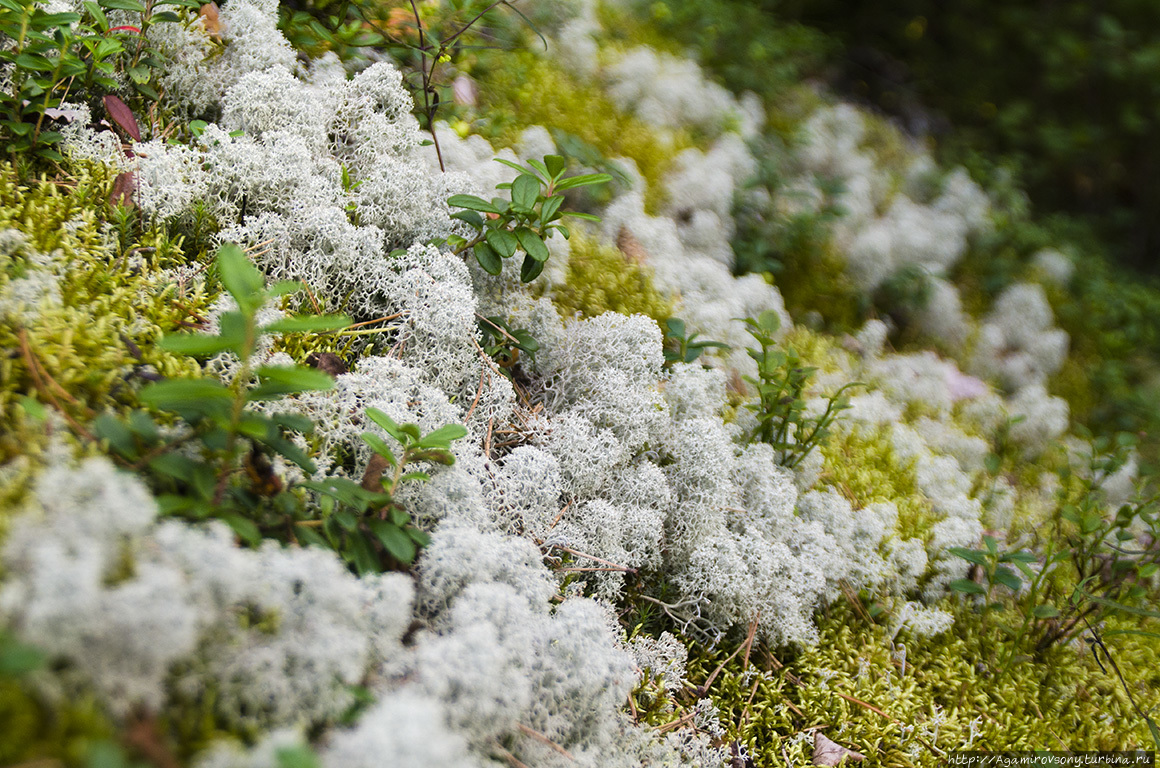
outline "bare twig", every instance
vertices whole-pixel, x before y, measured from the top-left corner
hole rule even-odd
[[[549,544],[548,547],[563,551],[578,557],[581,557],[595,561],[611,567],[616,570],[620,570],[628,572],[635,573],[636,569],[620,565],[614,562],[557,544]]]
[[[746,650],[746,662],[753,642],[760,617],[760,613],[751,623],[746,638],[744,642],[740,645],[723,661],[719,665],[710,675],[702,685],[698,687],[698,696],[705,696],[712,684],[727,664],[743,650]]]
[[[570,499],[561,509],[548,527],[549,532],[551,530],[559,523],[563,516],[574,501],[574,499]]]
[[[517,723],[517,728],[521,733],[545,744],[570,760],[574,760],[573,756],[564,748],[543,734],[521,723]]]
[[[497,743],[493,743],[492,747],[499,755],[502,758],[512,766],[512,768],[529,768],[526,764],[521,761],[514,755]]]

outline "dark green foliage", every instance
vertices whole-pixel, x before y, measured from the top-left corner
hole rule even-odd
[[[115,76],[126,75],[136,100],[155,101],[160,97],[150,82],[162,63],[148,45],[145,34],[152,24],[182,22],[181,16],[164,6],[198,8],[197,0],[161,0],[144,5],[136,0],[91,0],[83,3],[84,13],[48,13],[30,0],[0,0],[0,32],[5,38],[0,61],[12,67],[7,87],[0,92],[0,141],[7,146],[13,161],[23,165],[33,160],[57,162],[63,159],[56,147],[63,137],[53,128],[55,119],[71,119],[55,112],[66,99],[87,100],[95,107],[104,95],[104,111],[130,138],[141,139],[132,111],[113,93],[122,89]],[[111,10],[126,11],[135,16],[134,24],[111,26],[105,12]]]
[[[721,342],[698,340],[699,333],[687,334],[685,322],[677,318],[670,318],[665,322],[664,331],[664,349],[665,367],[670,367],[675,363],[691,363],[697,360],[706,349],[714,348],[719,349],[730,349],[729,345]]]
[[[298,523],[298,534],[303,542],[330,548],[341,553],[361,574],[381,570],[384,558],[388,564],[411,565],[420,547],[430,542],[427,534],[412,525],[409,514],[392,496],[400,482],[429,480],[429,475],[421,471],[404,471],[410,463],[426,462],[450,466],[455,462],[450,443],[468,434],[463,426],[451,423],[423,436],[415,424],[398,425],[384,412],[370,407],[366,415],[398,442],[402,450],[398,455],[376,434],[364,431],[362,438],[375,452],[361,485],[345,478],[331,477],[321,481],[307,482],[301,486],[323,494],[321,506],[322,520],[318,529],[305,522]]]
[[[270,298],[301,289],[297,284],[283,283],[266,290],[264,278],[237,246],[227,245],[219,251],[216,263],[221,282],[239,307],[221,316],[219,333],[166,336],[160,343],[171,352],[206,358],[225,352],[236,356],[241,366],[229,386],[213,378],[170,379],[149,385],[140,392],[141,402],[155,410],[176,414],[189,427],[175,436],[165,435],[147,412],[136,411],[125,422],[108,415],[99,418],[93,427],[122,461],[137,470],[147,469],[154,480],[159,505],[163,513],[198,519],[216,517],[225,520],[242,539],[253,544],[261,540],[263,527],[271,527],[297,506],[271,469],[271,459],[278,455],[309,473],[317,471],[308,455],[289,438],[288,432],[310,432],[310,420],[289,412],[266,415],[246,406],[279,399],[287,395],[333,387],[333,380],[322,372],[302,367],[263,366],[252,369],[250,362],[261,334],[337,329],[351,322],[343,316],[285,318],[263,327],[257,325],[257,312]],[[174,449],[189,442],[201,448],[195,457]]]
[[[559,221],[566,215],[595,222],[600,219],[591,215],[562,209],[566,190],[607,183],[612,178],[607,174],[589,174],[565,177],[568,162],[560,155],[547,155],[540,161],[529,159],[527,168],[501,159],[496,160],[520,172],[513,182],[496,185],[498,189],[510,190],[510,201],[497,197],[490,201],[471,195],[455,195],[448,199],[449,206],[463,209],[452,216],[468,223],[477,233],[472,239],[453,236],[448,241],[458,254],[471,249],[481,267],[490,275],[500,275],[504,261],[519,252],[524,253],[521,269],[521,282],[530,282],[540,275],[550,254],[544,240],[556,229],[566,238],[570,237],[570,229]]]
[[[757,415],[758,426],[749,439],[766,443],[773,447],[781,465],[791,468],[798,466],[830,433],[830,426],[841,411],[850,406],[843,394],[846,390],[863,385],[859,382],[849,382],[828,398],[826,409],[821,415],[807,415],[805,397],[808,386],[816,369],[804,365],[792,345],[783,351],[775,349],[775,336],[781,324],[776,312],[771,310],[762,313],[756,320],[748,317],[745,321],[761,350],[749,349],[749,354],[758,364],[758,378],[744,377],[757,390],[759,401],[744,406]]]
[[[526,355],[534,364],[535,354],[539,349],[539,342],[525,329],[513,329],[499,316],[490,317],[480,317],[477,324],[480,332],[480,345],[484,352],[495,361],[503,375],[512,378],[512,369],[520,360],[521,353]]]
[[[1094,223],[1120,257],[1141,268],[1155,270],[1154,254],[1160,245],[1160,189],[1154,181],[1160,168],[1160,150],[1155,141],[1160,125],[1160,6],[1150,0],[1112,0],[1100,3],[1071,0],[1049,3],[1021,0],[997,4],[983,0],[906,0],[885,5],[866,1],[822,0],[761,3],[783,20],[812,25],[833,36],[843,47],[831,62],[845,88],[905,120],[916,131],[934,130],[948,157],[970,161],[974,171],[1012,167],[1040,208],[1076,214]]]

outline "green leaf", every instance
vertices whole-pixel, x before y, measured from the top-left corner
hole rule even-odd
[[[543,181],[549,181],[552,177],[544,163],[538,160],[530,159],[527,162],[530,167],[540,174]]]
[[[452,423],[439,428],[431,432],[422,438],[418,443],[418,447],[449,447],[451,441],[459,439],[467,435],[467,430],[463,425]]]
[[[334,388],[334,380],[330,375],[315,369],[298,366],[263,366],[255,370],[261,384],[247,392],[247,401],[251,402],[269,399],[275,399],[285,395],[308,391],[324,391]]]
[[[558,217],[557,214],[564,201],[563,195],[553,195],[545,200],[541,208],[540,218],[541,226],[545,226]]]
[[[331,544],[322,533],[318,531],[315,527],[298,524],[294,529],[294,534],[301,544],[305,546],[315,546],[327,549],[333,549]]]
[[[129,768],[129,765],[120,746],[113,742],[102,740],[90,744],[87,749],[85,768]]]
[[[21,643],[5,635],[0,635],[0,676],[17,677],[33,671],[43,666],[46,661],[45,655],[35,647]]]
[[[365,538],[359,534],[351,537],[346,554],[361,576],[381,571],[379,564]]]
[[[950,547],[946,550],[956,556],[973,563],[980,565],[986,565],[987,561],[986,554],[980,551],[967,549],[959,547]]]
[[[440,448],[428,448],[424,449],[415,449],[408,453],[408,461],[428,461],[448,466],[455,464],[455,457],[448,449]]]
[[[574,176],[561,180],[555,184],[555,190],[560,191],[585,186],[608,183],[613,179],[609,174],[603,173]]]
[[[289,317],[264,326],[261,330],[266,333],[285,333],[322,332],[342,329],[352,324],[352,320],[348,315],[312,315]]]
[[[0,125],[2,125],[15,135],[22,136],[30,135],[34,126],[30,123],[7,120],[0,122]]]
[[[519,245],[517,238],[510,232],[502,229],[488,229],[485,236],[487,242],[498,254],[504,258],[509,258],[514,255]]]
[[[420,547],[425,547],[429,545],[431,541],[430,537],[426,532],[414,527],[409,527],[405,529],[409,537]]]
[[[269,416],[271,421],[287,430],[300,432],[306,434],[312,433],[314,427],[314,423],[310,418],[302,414],[290,412],[284,413],[276,413]]]
[[[317,468],[307,453],[275,431],[263,438],[259,438],[260,441],[280,455],[293,462],[307,473],[312,475],[317,472]]]
[[[513,209],[520,212],[529,212],[533,209],[540,190],[540,181],[532,175],[522,174],[512,182],[511,195]]]
[[[1018,591],[1021,587],[1022,583],[1015,573],[1005,566],[997,568],[993,577],[993,581],[1007,587],[1013,591]]]
[[[502,261],[500,257],[493,248],[486,242],[479,242],[474,245],[473,250],[475,257],[482,268],[490,275],[497,276],[502,273]]]
[[[252,314],[264,301],[265,280],[261,273],[238,245],[228,244],[221,247],[217,254],[217,264],[220,277],[223,285],[235,300],[244,314]]]
[[[397,423],[387,414],[378,408],[371,407],[366,409],[366,416],[373,422],[384,429],[390,435],[401,442],[405,442],[405,438],[404,434]]]
[[[514,233],[516,238],[525,252],[531,257],[536,260],[542,262],[546,261],[550,257],[550,252],[541,237],[531,230],[526,227],[518,227]]]
[[[566,211],[561,215],[577,218],[583,220],[594,222],[600,222],[601,218],[595,215],[573,211]],[[567,228],[560,227],[564,232]],[[566,239],[569,236],[565,235]]]
[[[528,169],[514,162],[498,157],[492,159],[493,160],[517,171],[521,174],[528,174]],[[511,184],[498,184],[495,188],[500,189],[510,188]]]
[[[1015,560],[1014,563],[1018,570],[1023,573],[1028,580],[1034,582],[1038,575],[1033,571],[1027,563],[1019,560]]]
[[[759,315],[757,319],[757,324],[761,331],[771,337],[775,335],[780,328],[781,321],[778,313],[773,310],[766,310]]]
[[[363,432],[360,436],[362,440],[374,450],[378,454],[387,460],[391,467],[397,466],[397,460],[387,444],[382,438],[375,434],[370,432]]]
[[[275,425],[267,419],[264,415],[249,412],[244,414],[238,424],[237,429],[238,433],[244,436],[252,438],[256,440],[266,440],[276,429]]]
[[[98,0],[99,4],[104,8],[111,9],[125,10],[143,14],[146,10],[144,5],[136,0]]]
[[[171,379],[165,381],[153,383],[141,390],[140,397],[142,402],[157,409],[172,410],[203,407],[207,404],[220,403],[229,404],[233,398],[232,392],[219,382],[208,379]]]
[[[59,13],[47,13],[39,15],[35,18],[35,23],[42,28],[49,27],[64,27],[73,25],[81,20],[81,15],[74,12],[63,12]]]
[[[14,63],[20,68],[34,71],[51,72],[55,70],[55,64],[44,56],[38,54],[22,53],[15,57]]]
[[[484,219],[475,210],[464,210],[452,214],[450,218],[461,220],[467,223],[477,231],[481,230],[485,225]]]
[[[128,458],[134,458],[137,453],[136,446],[132,431],[119,419],[110,414],[106,413],[98,417],[93,424],[93,430],[98,438],[109,441],[110,446],[122,456]]]
[[[149,461],[148,465],[154,472],[186,482],[192,481],[200,465],[196,460],[174,453],[165,452],[159,455]]]
[[[952,590],[969,594],[983,595],[986,591],[983,587],[975,582],[968,579],[960,579],[951,582],[948,586]]]
[[[498,214],[502,212],[494,205],[476,196],[459,194],[451,196],[448,200],[448,204],[453,207],[465,208],[471,210],[480,211],[486,213]]]
[[[266,289],[266,296],[272,298],[279,297],[297,292],[303,290],[305,286],[300,281],[280,281]],[[193,121],[196,123],[200,122],[203,131],[206,124],[201,121]],[[189,127],[193,128],[194,123],[191,123]]]
[[[526,255],[521,267],[521,281],[525,283],[531,282],[542,273],[545,262],[535,259],[530,255]]]
[[[414,560],[417,550],[414,541],[397,526],[387,521],[377,519],[369,521],[368,525],[386,550],[396,559],[405,564],[409,564]]]
[[[544,164],[548,173],[550,179],[554,180],[559,178],[565,171],[567,167],[567,162],[565,158],[559,155],[546,155],[543,159]]]
[[[283,747],[276,750],[275,754],[278,768],[319,768],[320,764],[318,759],[312,750],[304,746],[297,746],[293,747]]]
[[[241,540],[252,546],[255,546],[260,543],[262,538],[260,530],[254,522],[238,514],[228,514],[222,516],[221,519],[228,524]]]
[[[196,357],[210,357],[224,351],[231,350],[240,355],[240,339],[202,334],[182,334],[180,335],[165,335],[160,342],[160,346],[164,349],[174,353]]]
[[[1040,606],[1035,606],[1032,612],[1035,618],[1044,619],[1054,618],[1060,615],[1059,610],[1053,606],[1049,605],[1038,605]]]

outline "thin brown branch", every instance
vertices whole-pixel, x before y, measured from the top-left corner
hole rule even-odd
[[[517,729],[522,733],[552,748],[557,752],[570,760],[574,760],[573,756],[565,749],[545,735],[521,723],[517,723]]]
[[[614,562],[557,544],[549,544],[549,548],[558,549],[578,557],[581,557],[601,563],[619,570],[635,573],[636,569],[620,565]]]
[[[752,646],[758,624],[760,617],[760,613],[750,624],[748,632],[745,641],[735,649],[733,653],[723,661],[719,665],[710,675],[704,683],[697,688],[699,697],[706,694],[718,675],[722,672],[725,666],[743,650],[746,652],[746,661],[748,660],[749,650]]]
[[[473,402],[464,417],[464,422],[469,421],[480,400],[482,395],[485,378],[487,371],[485,367],[481,367],[481,372],[479,381]]]
[[[574,501],[574,499],[570,499],[561,509],[548,527],[549,532],[551,530],[559,523],[563,516]]]
[[[492,747],[499,755],[502,758],[512,766],[512,768],[529,768],[526,764],[521,761],[514,755],[497,743],[492,745]]]

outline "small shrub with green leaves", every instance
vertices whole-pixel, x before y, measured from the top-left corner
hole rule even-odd
[[[0,51],[0,61],[11,67],[0,92],[0,139],[7,147],[13,161],[35,160],[58,162],[64,159],[57,147],[64,137],[51,127],[53,119],[64,116],[59,110],[68,98],[97,100],[101,94],[107,95],[106,107],[114,121],[133,139],[141,139],[131,112],[114,92],[123,90],[119,78],[125,78],[136,98],[155,102],[161,97],[151,83],[163,63],[147,41],[146,33],[154,23],[182,23],[182,17],[167,7],[198,8],[196,0],[157,0],[146,5],[136,0],[85,0],[82,13],[72,12],[52,13],[30,0],[3,0],[0,4],[0,32],[6,39]],[[135,23],[115,25],[110,21],[106,11],[133,14]]]
[[[609,182],[612,176],[606,174],[586,174],[564,178],[568,164],[561,155],[546,155],[542,161],[528,159],[528,168],[502,159],[495,160],[516,169],[520,174],[511,182],[497,185],[497,189],[510,189],[510,201],[499,197],[493,198],[490,202],[473,195],[454,195],[447,201],[451,206],[464,209],[452,216],[467,223],[477,233],[470,239],[454,236],[448,240],[457,254],[471,249],[481,267],[490,275],[500,275],[504,261],[519,252],[525,253],[520,272],[522,282],[530,282],[540,275],[550,254],[545,240],[556,229],[566,238],[570,237],[570,229],[560,221],[564,215],[591,221],[599,221],[598,217],[580,212],[561,210],[566,198],[561,194],[567,190]]]
[[[239,248],[230,244],[220,249],[216,261],[220,279],[239,309],[222,314],[219,333],[167,336],[161,343],[171,351],[203,357],[227,352],[236,356],[241,365],[229,384],[208,378],[173,379],[152,384],[140,392],[143,404],[178,415],[185,425],[174,432],[161,426],[146,411],[133,411],[125,422],[109,415],[99,417],[94,426],[123,464],[151,476],[161,512],[193,519],[218,518],[227,522],[244,541],[254,545],[267,536],[313,544],[336,551],[361,574],[410,565],[428,536],[411,524],[409,514],[393,499],[398,483],[429,480],[427,473],[406,466],[419,461],[453,465],[450,442],[467,434],[463,426],[450,423],[423,436],[415,424],[398,425],[381,410],[370,408],[366,415],[400,443],[398,459],[381,437],[367,431],[361,438],[376,452],[361,485],[341,476],[287,485],[276,470],[276,460],[288,461],[309,476],[318,473],[314,462],[292,434],[310,435],[314,426],[309,418],[292,412],[267,413],[250,407],[300,393],[331,388],[334,380],[324,372],[299,366],[251,365],[261,335],[329,331],[349,325],[350,319],[341,315],[288,317],[260,327],[257,314],[271,299],[301,289],[301,285],[289,281],[266,288],[264,279]],[[305,492],[322,495],[316,506]],[[192,443],[196,451],[182,450]]]
[[[382,553],[388,554],[391,564],[407,566],[414,561],[419,548],[429,543],[430,539],[426,533],[412,525],[410,515],[393,497],[399,483],[410,481],[427,481],[431,477],[425,472],[407,468],[410,463],[425,462],[449,466],[456,462],[451,450],[451,442],[467,435],[466,429],[460,424],[449,424],[423,435],[416,424],[398,424],[380,409],[369,408],[366,415],[400,445],[402,451],[397,455],[382,438],[372,432],[364,432],[361,437],[375,452],[360,484],[343,477],[329,477],[320,481],[305,482],[301,486],[322,493],[321,507],[322,519],[317,530],[307,522],[298,522],[298,537],[304,542],[338,550],[361,574],[381,570]]]
[[[691,363],[697,360],[707,349],[719,349],[726,350],[730,349],[729,345],[720,342],[698,339],[700,333],[687,334],[686,325],[684,321],[678,318],[670,318],[665,321],[664,351],[665,367],[669,368],[676,363]]]
[[[218,251],[216,265],[221,282],[238,307],[221,315],[218,334],[168,335],[160,343],[169,351],[201,358],[229,352],[237,357],[241,366],[229,384],[207,377],[170,379],[150,384],[139,393],[143,405],[179,416],[186,426],[170,435],[146,411],[134,411],[125,422],[109,414],[98,418],[94,428],[124,463],[137,470],[148,469],[157,486],[159,508],[165,513],[199,519],[216,516],[226,521],[245,541],[256,543],[298,506],[272,470],[271,457],[286,459],[308,474],[317,471],[308,454],[288,437],[288,432],[310,433],[314,425],[301,415],[282,413],[267,415],[247,407],[305,391],[331,389],[334,380],[323,372],[299,366],[250,366],[261,335],[328,330],[350,325],[346,316],[293,317],[258,326],[258,311],[273,298],[302,289],[299,284],[285,282],[266,288],[264,279],[239,247],[227,244]],[[177,449],[192,442],[198,449],[194,455]]]
[[[750,436],[750,442],[765,442],[775,449],[780,464],[792,469],[800,465],[816,447],[829,437],[830,427],[841,411],[849,408],[849,401],[842,393],[862,385],[859,381],[847,383],[827,399],[826,409],[818,416],[807,415],[805,395],[816,368],[803,366],[797,351],[791,346],[782,351],[775,349],[775,337],[780,327],[780,317],[775,311],[765,311],[757,319],[745,318],[750,333],[759,344],[761,349],[748,349],[750,357],[757,362],[758,378],[745,377],[757,390],[759,401],[744,406],[757,416],[758,425]]]
[[[480,337],[480,345],[484,352],[496,362],[501,373],[511,379],[513,366],[519,364],[521,353],[527,356],[530,362],[534,363],[536,353],[539,349],[539,343],[527,329],[512,329],[500,316],[480,317],[478,322]]]

